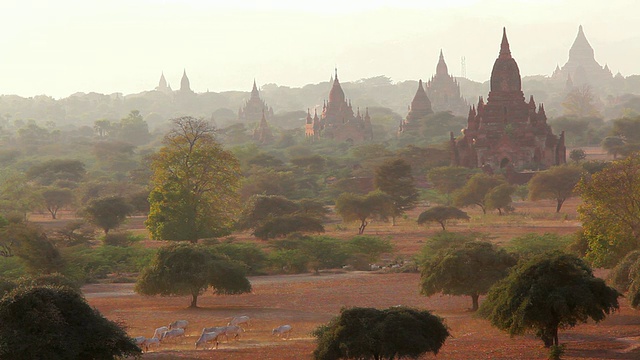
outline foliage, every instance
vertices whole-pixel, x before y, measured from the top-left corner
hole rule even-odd
[[[635,281],[640,280],[640,250],[636,250],[629,253],[612,269],[607,278],[611,285],[621,292],[627,292],[631,286]]]
[[[63,258],[67,261],[67,267],[64,273],[69,277],[81,282],[92,282],[97,280],[106,278],[109,274],[138,273],[151,263],[153,257],[155,256],[156,250],[139,246],[134,246],[124,247],[104,245],[94,248],[81,245],[62,249]]]
[[[43,190],[41,194],[43,200],[44,206],[51,215],[52,219],[56,219],[57,214],[59,210],[67,206],[71,205],[74,201],[75,197],[73,191],[69,189],[63,189],[49,188]]]
[[[129,246],[143,239],[142,235],[135,236],[132,232],[128,231],[119,231],[121,232],[109,233],[104,235],[103,240],[103,244],[109,246],[113,246],[124,247]]]
[[[509,212],[513,211],[512,202],[512,196],[515,191],[515,187],[507,183],[503,183],[493,188],[486,194],[485,199],[486,209],[497,209],[500,216],[505,212]]]
[[[569,198],[573,196],[575,185],[579,182],[583,175],[583,171],[581,167],[575,166],[562,165],[552,167],[545,171],[539,172],[530,180],[528,185],[529,191],[529,196],[531,200],[550,199],[556,200],[556,212],[559,213],[564,202]]]
[[[134,290],[143,295],[159,295],[163,296],[180,295],[192,295],[191,307],[197,307],[197,298],[211,286],[216,294],[235,294],[251,292],[251,285],[245,275],[245,270],[242,265],[218,254],[203,246],[189,243],[179,242],[164,247],[158,250],[151,264],[142,271]]]
[[[115,129],[117,138],[125,142],[135,145],[142,145],[148,143],[151,137],[148,129],[148,125],[138,110],[131,110],[127,117],[121,119],[119,123],[116,124]]]
[[[103,317],[97,310],[92,308],[80,294],[71,288],[45,287],[30,287],[17,289],[0,300],[0,321],[3,325],[0,329],[0,358],[23,359],[110,359],[122,356],[141,356],[141,350],[119,325]]]
[[[62,159],[53,159],[31,166],[25,173],[28,180],[35,181],[38,185],[47,186],[53,185],[55,181],[64,180],[75,182],[81,181],[86,172],[84,163],[78,160]]]
[[[596,98],[590,86],[586,85],[582,85],[571,90],[566,96],[562,104],[564,108],[564,114],[581,118],[591,116],[596,117],[600,115],[600,114],[596,106]]]
[[[11,244],[10,249],[11,253],[8,255],[13,255],[19,258],[25,267],[26,271],[31,274],[48,274],[61,271],[64,269],[65,264],[58,250],[49,240],[43,229],[39,226],[28,223],[11,223],[0,229],[0,237],[6,243]]]
[[[374,191],[364,196],[347,193],[343,193],[337,198],[335,208],[336,213],[346,222],[351,221],[359,221],[360,225],[357,234],[362,235],[369,222],[367,220],[373,218],[378,218],[384,220],[391,216],[394,210],[392,199],[387,195],[379,191]]]
[[[389,196],[393,202],[394,211],[391,215],[395,225],[395,218],[401,215],[407,211],[414,208],[418,201],[419,192],[417,191],[412,173],[411,166],[407,162],[402,159],[396,159],[387,161],[375,169],[374,182],[374,187]]]
[[[516,260],[503,249],[499,249],[489,242],[468,242],[457,248],[451,248],[438,252],[436,256],[421,265],[421,294],[429,296],[439,293],[451,295],[469,295],[472,299],[472,311],[476,311],[478,307],[478,301],[479,295],[485,294],[494,283],[507,275],[509,268],[515,265]]]
[[[417,220],[417,224],[424,224],[428,222],[436,222],[440,224],[444,232],[446,230],[445,226],[448,221],[458,219],[465,220],[469,220],[467,213],[455,207],[447,206],[436,206],[428,209],[420,214]]]
[[[317,328],[314,332],[318,345],[312,356],[317,360],[358,359],[366,360],[375,359],[375,360],[401,358],[417,358],[429,352],[436,355],[450,334],[442,319],[425,310],[419,310],[400,306],[381,310],[370,308],[343,308],[339,316],[331,320],[328,324]]]
[[[82,210],[86,221],[102,229],[106,235],[112,229],[116,228],[122,224],[128,216],[132,213],[133,209],[129,203],[122,197],[118,196],[112,196],[93,200]]]
[[[513,335],[520,334],[533,330],[546,346],[558,345],[558,329],[572,327],[589,319],[599,322],[619,307],[617,298],[622,295],[606,285],[604,281],[594,276],[590,267],[582,260],[573,255],[556,252],[550,252],[532,258],[521,263],[513,269],[507,277],[492,287],[480,309],[481,315],[490,320],[492,325]]]
[[[379,260],[380,256],[385,253],[390,253],[394,251],[394,247],[389,239],[382,239],[378,237],[372,236],[359,235],[351,238],[344,244],[347,249],[347,251],[352,259],[360,256],[364,256],[368,263],[374,263]]]
[[[455,232],[443,231],[430,236],[432,237],[427,238],[418,256],[418,262],[421,263],[428,261],[441,251],[451,248],[458,248],[469,242],[478,241],[487,241],[491,238],[486,234],[475,232],[461,233]]]
[[[600,145],[604,149],[616,159],[619,154],[625,153],[625,149],[626,143],[623,137],[617,136],[608,136],[603,139]]]
[[[152,163],[153,175],[152,179],[153,189],[149,197],[150,205],[150,213],[145,223],[154,240],[187,240],[195,243],[199,238],[217,237],[229,234],[234,219],[238,209],[238,189],[240,177],[239,163],[231,153],[223,149],[214,137],[215,129],[205,121],[189,117],[184,117],[173,120],[174,127],[165,137],[163,141],[164,145],[155,156]]]
[[[310,260],[308,256],[300,249],[277,249],[268,254],[269,263],[276,272],[295,273],[301,273],[307,271],[308,264]]]
[[[45,286],[64,287],[69,288],[75,291],[80,292],[80,284],[77,282],[59,273],[52,273],[50,274],[45,274],[37,275],[30,277],[22,277],[17,281],[16,285],[24,287],[38,287]]]
[[[561,235],[553,233],[546,233],[541,235],[536,233],[529,233],[513,238],[507,243],[505,247],[507,251],[516,255],[520,258],[527,258],[547,252],[552,251],[565,251],[570,246],[573,241],[573,235]]]
[[[241,262],[245,264],[249,274],[262,274],[264,269],[267,264],[267,255],[262,248],[253,243],[243,243],[223,242],[213,246],[212,250],[227,257],[232,260]]]
[[[640,155],[635,154],[622,160],[615,161],[603,170],[594,174],[589,178],[584,178],[577,184],[577,189],[582,198],[583,202],[578,208],[579,218],[582,222],[583,233],[588,243],[587,259],[597,266],[613,266],[630,251],[638,249],[640,237],[640,208],[636,205],[640,203]]]
[[[453,202],[454,205],[460,207],[464,207],[472,205],[476,205],[480,207],[485,215],[486,214],[487,206],[486,202],[487,200],[487,194],[494,188],[505,183],[503,179],[497,176],[479,173],[472,176],[463,187],[456,191]]]
[[[58,247],[65,247],[86,244],[94,238],[94,230],[90,228],[82,221],[77,220],[68,222],[61,228],[55,230],[50,236],[51,241]]]
[[[450,166],[434,167],[427,173],[427,178],[436,190],[443,194],[446,194],[447,198],[447,206],[450,202],[450,197],[453,192],[463,187],[466,183],[472,172],[470,169],[464,167]]]
[[[576,163],[578,163],[583,160],[586,159],[586,152],[582,149],[574,149],[570,151],[569,158]]]

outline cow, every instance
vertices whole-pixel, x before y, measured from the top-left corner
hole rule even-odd
[[[168,325],[168,329],[170,330],[175,329],[186,329],[188,325],[189,324],[187,320],[176,320]]]
[[[185,335],[185,330],[181,328],[175,328],[177,329],[173,329],[163,332],[160,338],[160,341],[164,341],[170,339],[174,339]]]
[[[229,339],[229,335],[232,335],[236,340],[240,338],[240,333],[244,331],[240,326],[236,325],[231,325],[233,326],[226,326],[224,330],[222,331],[228,343]]]
[[[136,345],[142,345],[146,339],[144,336],[138,336],[134,338],[134,341]]]
[[[292,325],[282,325],[272,330],[272,335],[276,335],[282,338],[288,339],[292,329]]]
[[[219,326],[215,327],[207,327],[203,328],[201,334],[212,332],[222,332],[228,327],[224,326]]]
[[[156,329],[155,330],[153,335],[152,338],[160,338],[162,334],[163,333],[170,329],[166,326],[163,326]]]
[[[159,346],[160,342],[160,340],[156,337],[152,337],[154,338],[147,338],[142,344],[145,350],[145,352],[148,352],[151,346]]]
[[[203,346],[203,348],[206,348],[206,344],[210,342],[215,342],[215,347],[217,350],[219,343],[219,337],[223,335],[223,333],[221,332],[217,332],[213,331],[215,332],[206,332],[202,333],[198,340],[196,341],[195,345],[195,349],[198,349],[199,346]]]
[[[235,317],[226,325],[231,326],[237,325],[239,326],[241,324],[245,324],[247,328],[250,326],[250,317],[248,316],[237,316],[239,317]]]

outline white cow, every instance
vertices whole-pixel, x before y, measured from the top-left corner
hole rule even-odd
[[[152,338],[160,338],[162,334],[163,333],[170,329],[166,326],[163,326],[156,329],[155,330],[153,335]]]
[[[186,329],[189,323],[187,320],[177,320],[169,324],[168,328],[169,330],[174,329]]]
[[[231,325],[233,326],[226,326],[224,330],[222,332],[224,335],[227,341],[229,341],[229,337],[230,335],[237,340],[239,339],[241,333],[244,331],[240,326],[236,325]]]
[[[177,338],[185,335],[185,330],[181,328],[175,328],[177,329],[173,329],[163,332],[163,333],[160,338],[160,341],[165,341],[169,339],[175,339]]]
[[[158,347],[160,343],[160,342],[159,338],[155,337],[151,338],[146,338],[142,345],[145,349],[145,352],[148,352],[152,345]]]
[[[196,341],[195,345],[195,349],[198,349],[199,345],[206,349],[206,344],[210,342],[215,342],[215,347],[217,350],[219,343],[219,337],[223,335],[223,333],[221,332],[217,332],[213,331],[215,332],[208,332],[202,333],[198,340]]]
[[[292,326],[290,325],[282,325],[278,327],[273,329],[272,332],[273,335],[276,335],[282,338],[288,339],[290,334],[292,330]]]
[[[142,336],[138,336],[134,338],[134,343],[135,341],[136,345],[142,345],[146,339],[146,337]]]
[[[236,325],[245,324],[247,328],[250,326],[250,317],[248,316],[237,316],[239,317],[234,317],[228,324],[228,326],[232,326]]]
[[[228,327],[224,326],[219,326],[215,327],[207,327],[203,328],[201,334],[213,332],[222,332]]]

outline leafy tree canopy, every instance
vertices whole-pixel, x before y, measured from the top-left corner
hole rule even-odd
[[[318,345],[312,356],[317,360],[357,359],[368,360],[376,360],[402,358],[417,358],[428,352],[437,354],[445,341],[450,335],[448,330],[442,319],[425,310],[422,311],[400,306],[382,310],[370,308],[356,308],[342,309],[340,315],[314,331]]]
[[[132,207],[123,197],[117,196],[101,198],[90,201],[83,211],[84,215],[88,222],[102,229],[107,235],[110,230],[116,228],[123,223],[126,219],[133,211]]]
[[[584,171],[580,166],[574,166],[562,165],[552,167],[545,171],[536,173],[528,184],[529,194],[530,200],[548,199],[552,199],[556,201],[556,212],[560,211],[563,204],[567,199],[573,196],[575,187],[583,175]]]
[[[415,185],[414,179],[412,175],[411,165],[402,159],[396,159],[387,161],[375,169],[374,182],[375,188],[385,193],[392,199],[394,208],[392,215],[394,222],[396,217],[415,207],[419,199],[419,193]]]
[[[420,214],[417,220],[418,224],[424,224],[428,222],[436,222],[440,224],[444,232],[446,230],[445,225],[450,220],[454,220],[458,219],[463,220],[468,220],[470,219],[467,213],[455,207],[447,206],[436,206],[428,209]]]
[[[392,199],[385,193],[379,191],[375,191],[363,196],[347,193],[340,195],[336,201],[335,209],[338,214],[345,222],[350,221],[359,221],[360,225],[357,234],[362,235],[368,223],[368,219],[377,218],[385,220],[395,211]]]
[[[479,173],[472,176],[463,187],[456,191],[453,202],[455,206],[462,207],[473,205],[479,206],[486,215],[487,208],[487,194],[494,188],[506,182],[503,179],[495,175],[490,175],[483,173]]]
[[[441,251],[433,258],[421,264],[421,294],[429,296],[439,293],[454,295],[469,295],[472,299],[472,311],[477,311],[479,296],[486,293],[493,284],[507,275],[509,269],[516,264],[516,260],[503,249],[498,249],[492,244],[488,242],[469,242],[458,248],[451,248]]]
[[[3,325],[0,329],[0,358],[15,359],[110,359],[120,357],[141,355],[141,350],[119,325],[103,317],[96,309],[92,308],[80,294],[71,288],[45,287],[20,287],[0,300],[0,321]]]
[[[492,287],[480,308],[481,315],[490,320],[492,325],[513,335],[521,334],[533,330],[536,336],[543,340],[546,346],[559,346],[558,335],[558,328],[569,328],[591,319],[597,322],[602,320],[619,306],[617,298],[622,295],[612,288],[608,287],[602,279],[594,277],[591,268],[582,260],[573,255],[556,252],[551,252],[534,257],[521,263],[512,270],[508,276]]]
[[[197,307],[197,298],[210,287],[218,294],[239,294],[251,291],[251,285],[245,275],[245,270],[242,265],[216,253],[215,250],[199,245],[183,242],[179,242],[164,247],[158,250],[151,264],[142,271],[135,287],[135,291],[143,295],[159,295],[164,296],[179,295],[192,295],[191,307]]]

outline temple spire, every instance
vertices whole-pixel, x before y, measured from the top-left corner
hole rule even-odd
[[[503,27],[503,35],[502,39],[500,52],[499,57],[502,58],[511,58],[511,55],[510,48],[506,33],[506,27]]]

